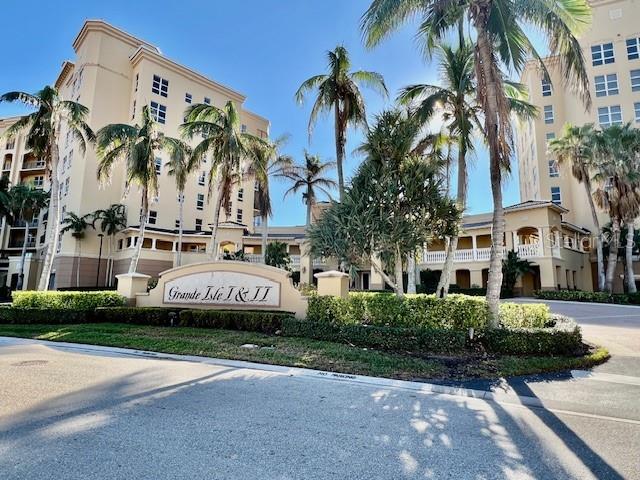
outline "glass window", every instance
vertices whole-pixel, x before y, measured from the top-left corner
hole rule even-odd
[[[70,183],[70,178],[69,177],[65,179],[64,186],[64,193],[65,197],[67,194],[68,196]]]
[[[245,133],[247,132],[247,128],[246,124],[241,124],[241,133]]]
[[[620,125],[623,123],[622,118],[621,108],[618,104],[613,106],[601,107],[598,108],[598,121],[601,127],[605,128],[614,125]]]
[[[615,60],[614,55],[613,44],[610,42],[605,44],[595,45],[591,47],[592,58],[592,62],[593,66],[595,66],[614,63]]]
[[[177,219],[175,221],[175,228],[178,229],[180,228],[180,221],[181,220]]]
[[[548,166],[549,176],[552,177],[559,177],[559,169],[557,161],[553,159],[549,159],[548,162]]]
[[[161,77],[157,75],[153,75],[152,90],[153,93],[158,94],[164,97],[168,97],[168,87],[169,83],[168,80]]]
[[[156,102],[152,101],[150,105],[150,112],[153,119],[157,122],[162,124],[166,124],[166,106],[160,104]]]
[[[198,177],[198,184],[199,186],[203,186],[205,185],[206,173],[205,171],[201,171]]]
[[[237,209],[237,217],[236,215],[237,221],[238,223],[242,223],[243,219],[243,213],[242,209]]]
[[[161,174],[162,164],[162,160],[160,157],[156,157],[155,160],[155,170],[157,175]]]
[[[136,112],[136,100],[134,100],[133,103],[132,110],[132,114],[131,119],[133,120],[135,118]]]
[[[546,141],[548,144],[551,140],[555,139],[555,133],[551,132],[547,132],[549,133],[546,133]]]
[[[192,102],[192,94],[188,93],[185,93],[185,101],[186,103],[191,104]]]
[[[640,38],[634,37],[626,40],[626,46],[627,50],[628,60],[632,60],[640,58]]]
[[[639,123],[640,123],[640,102],[635,102],[634,105],[635,121]]]
[[[618,85],[617,74],[613,73],[615,74],[599,75],[595,76],[595,86],[596,96],[599,97],[613,95],[617,95],[619,92]]]
[[[135,77],[135,92],[139,91],[138,90],[139,80],[139,74],[137,73]]]
[[[262,225],[262,218],[260,215],[256,215],[255,217],[254,215],[254,222],[253,222],[255,227],[258,227]]]
[[[69,168],[71,168],[72,164],[73,157],[74,151],[72,150],[70,150],[68,155],[67,166]]]
[[[558,186],[552,186],[551,189],[551,200],[553,203],[560,204],[561,202],[561,194],[560,187]]]
[[[552,94],[552,86],[550,82],[543,78],[542,83],[542,94],[544,97],[549,96]]]
[[[212,104],[211,103],[211,99],[208,97],[204,97],[204,103],[208,105]]]
[[[553,106],[551,105],[547,105],[545,106],[544,107],[544,118],[545,124],[550,124],[554,122],[554,117]]]
[[[239,188],[238,190],[237,197],[238,201],[243,201],[244,192],[243,188]]]
[[[37,188],[42,188],[44,185],[44,176],[38,175],[40,176],[35,176],[33,180],[33,185]]]
[[[630,74],[632,91],[635,92],[640,91],[640,69],[634,69],[636,70],[631,70]]]
[[[151,210],[150,209],[147,223],[150,224],[156,224],[157,220],[157,211]]]
[[[197,199],[196,206],[197,210],[203,210],[204,204],[204,194],[197,194]]]
[[[195,230],[197,231],[201,231],[202,229],[202,224],[203,220],[201,219],[195,219]]]

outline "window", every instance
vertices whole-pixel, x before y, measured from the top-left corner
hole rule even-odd
[[[156,157],[155,160],[155,169],[156,175],[160,175],[161,174],[162,166],[162,160],[160,157]]]
[[[604,43],[606,44],[595,45],[591,47],[592,59],[592,65],[595,66],[614,63],[614,52],[612,43]]]
[[[5,146],[6,150],[10,150],[14,149],[15,145],[15,139],[13,138],[9,139],[8,139]]]
[[[40,175],[38,176],[33,177],[33,185],[37,188],[42,188],[44,185],[44,176]]]
[[[546,134],[546,141],[548,144],[551,140],[555,139],[555,133],[551,132],[547,133]]]
[[[186,103],[191,104],[192,102],[192,94],[188,93],[185,93],[185,101]]]
[[[203,220],[201,219],[195,219],[195,231],[202,231],[202,224]]]
[[[70,169],[72,165],[73,156],[74,152],[73,150],[70,150],[68,154],[67,167],[68,168]]]
[[[150,209],[147,223],[150,224],[156,224],[157,220],[157,211],[151,210]]]
[[[543,97],[551,96],[552,92],[552,86],[550,82],[543,78],[542,83],[542,93]]]
[[[181,220],[177,219],[175,221],[175,228],[178,229],[180,228],[180,221]]]
[[[548,165],[549,177],[559,177],[559,170],[558,166],[557,161],[553,159],[549,159],[548,161]]]
[[[62,168],[63,173],[67,167],[67,156],[65,156],[63,157]]]
[[[254,215],[254,220],[253,225],[254,223],[254,227],[258,227],[262,225],[262,217],[259,215],[255,216]]]
[[[599,97],[612,95],[616,95],[619,93],[618,84],[617,74],[613,73],[615,74],[599,75],[595,76],[595,86],[596,96]],[[640,69],[638,72],[640,73]]]
[[[544,107],[544,118],[545,124],[552,124],[554,121],[554,117],[553,106],[551,105],[547,105],[545,106]]]
[[[639,123],[640,123],[640,102],[635,102],[634,105],[635,121]]]
[[[225,211],[226,216],[229,217],[231,216],[232,210],[232,203],[230,202]]]
[[[70,178],[69,177],[65,179],[64,186],[64,191],[63,195],[65,196],[68,195],[69,191],[70,182]]]
[[[236,218],[238,223],[242,223],[243,219],[243,213],[242,209],[237,209],[237,213]]]
[[[204,194],[197,194],[197,198],[196,205],[197,210],[203,210],[204,204]]]
[[[134,100],[133,103],[132,110],[132,114],[131,119],[133,120],[135,118],[136,112],[136,100]]]
[[[160,104],[156,102],[152,101],[150,105],[151,115],[155,121],[162,124],[166,124],[166,106]]]
[[[264,139],[268,137],[268,133],[265,131],[258,129],[258,137],[262,139]]]
[[[152,92],[156,94],[159,94],[164,97],[168,97],[168,86],[169,84],[168,80],[161,77],[157,75],[153,75]]]
[[[203,186],[205,185],[206,173],[205,171],[201,171],[198,177],[198,184],[199,186]]]
[[[68,147],[69,145],[71,133],[71,132],[70,128],[66,133],[65,143],[65,147]]]
[[[618,104],[613,106],[601,107],[598,108],[598,121],[601,127],[605,128],[614,125],[622,125],[622,117],[621,108]]]
[[[247,128],[246,124],[241,124],[241,133],[245,133],[247,132]]]
[[[632,91],[635,92],[640,91],[640,69],[635,69],[637,70],[631,70],[630,74]]]
[[[139,74],[137,73],[135,77],[135,87],[134,91],[136,92],[138,91],[139,79]]]
[[[561,196],[560,187],[556,186],[552,186],[551,189],[551,200],[553,203],[560,204],[561,202]]]
[[[640,38],[636,37],[635,38],[627,39],[626,44],[628,60],[640,59]]]
[[[204,104],[210,105],[211,103],[211,99],[208,97],[204,97]]]
[[[244,192],[243,188],[239,188],[238,190],[237,197],[238,201],[243,201]]]

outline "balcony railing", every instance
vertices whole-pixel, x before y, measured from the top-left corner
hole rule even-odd
[[[263,263],[263,255],[259,254],[245,254],[244,256],[247,261],[251,263]],[[290,255],[291,263],[292,266],[299,266],[300,264],[301,256],[299,255]]]
[[[23,228],[26,226],[26,222],[23,220],[16,220],[12,223],[11,228]],[[38,227],[38,221],[39,220],[36,219],[29,221],[29,226],[30,230],[32,228],[37,229]]]
[[[21,239],[16,240],[14,239],[10,239],[8,244],[8,248],[22,248],[23,246],[23,240]],[[27,241],[26,247],[29,248],[35,248],[36,244],[35,238]]]
[[[518,245],[518,256],[523,259],[534,258],[542,256],[541,245],[537,242],[535,243]]]
[[[457,249],[455,253],[454,262],[462,262],[489,261],[491,253],[491,247],[468,249]],[[519,257],[525,259],[541,257],[543,252],[539,243],[518,245],[518,253]],[[446,257],[446,251],[423,251],[423,263],[428,264],[444,264]]]
[[[22,165],[22,169],[24,170],[39,169],[43,169],[45,166],[45,162],[42,160],[30,160],[28,161],[24,161]]]

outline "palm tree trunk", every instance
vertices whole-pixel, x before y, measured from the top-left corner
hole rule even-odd
[[[26,254],[27,246],[29,231],[29,222],[25,219],[25,226],[24,239],[22,247],[21,256],[20,267],[20,271],[16,288],[16,290],[22,290],[24,287],[24,272],[26,260]]]
[[[403,257],[400,251],[400,247],[396,247],[394,262],[395,261],[394,267],[395,285],[395,290],[396,296],[400,298],[404,296],[403,279],[403,263],[402,261]]]
[[[627,283],[627,289],[628,293],[636,293],[635,277],[634,273],[633,264],[633,257],[634,235],[634,225],[632,220],[627,223],[627,227],[626,250],[625,255],[627,275],[626,277]]]
[[[416,294],[416,269],[415,252],[410,252],[407,256],[407,269],[408,277],[407,294]]]
[[[268,233],[268,215],[263,216],[263,228],[262,232],[261,245],[262,263],[266,263],[266,255],[265,257],[267,247]]]
[[[212,234],[210,246],[210,259],[215,262],[218,258],[218,249],[217,238],[219,219],[220,215],[220,211],[222,204],[221,185],[220,183],[220,187],[216,191],[216,196],[214,200],[214,209],[212,223]]]
[[[619,218],[615,217],[612,217],[612,234],[610,243],[606,274],[606,281],[605,288],[607,292],[612,293],[613,291],[613,284],[615,272],[617,264],[619,246],[620,226]]]
[[[500,87],[495,76],[496,71],[489,36],[486,30],[486,23],[488,16],[488,12],[484,12],[487,17],[476,19],[476,26],[478,35],[476,50],[477,57],[476,66],[479,80],[479,96],[485,95],[480,103],[484,106],[485,127],[489,148],[491,187],[494,207],[492,225],[492,240],[486,298],[491,315],[490,326],[495,329],[499,324],[499,300],[502,281],[502,263],[504,244],[504,212],[502,201],[501,163],[498,115],[499,111],[498,101],[500,93]]]
[[[179,232],[177,254],[177,266],[182,266],[182,249],[183,231],[184,209],[184,191],[179,192]]]
[[[49,242],[47,246],[41,274],[38,285],[38,290],[44,291],[48,290],[51,272],[59,238],[60,213],[59,182],[58,172],[59,156],[57,141],[59,130],[57,121],[55,124],[53,132],[49,140],[51,151],[50,168],[51,166],[51,181],[50,198],[49,219],[47,227],[49,234]]]
[[[604,291],[605,287],[605,282],[604,263],[602,247],[603,247],[603,239],[600,225],[595,204],[592,196],[591,183],[589,177],[589,172],[583,168],[583,181],[587,195],[592,216],[592,220],[597,231],[597,243],[596,247],[597,261],[597,265],[598,287],[599,291]]]
[[[105,281],[105,285],[108,287],[112,286],[111,285],[111,267],[112,253],[113,249],[112,246],[113,240],[113,236],[109,235],[109,240],[108,247],[109,247],[107,259],[106,264]]]
[[[134,250],[134,254],[131,260],[129,268],[129,273],[135,273],[137,269],[138,264],[141,253],[142,245],[144,241],[144,236],[146,224],[148,216],[148,211],[149,207],[148,200],[148,193],[146,188],[143,188],[142,195],[142,210],[140,218],[140,222],[139,231],[137,242]]]
[[[338,100],[335,104],[335,131],[336,153],[336,161],[338,178],[339,196],[339,200],[342,201],[344,193],[344,181],[343,166],[345,154],[346,132],[341,117],[339,102]]]

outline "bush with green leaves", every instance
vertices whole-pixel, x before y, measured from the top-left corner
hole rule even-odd
[[[551,319],[550,308],[545,304],[528,304],[502,303],[500,306],[500,322],[502,326],[509,328],[543,328],[548,326]]]
[[[640,293],[616,294],[612,294],[605,292],[589,292],[577,290],[546,290],[544,291],[537,291],[535,294],[536,298],[547,300],[557,300],[583,302],[608,303],[640,305]]]
[[[125,297],[113,291],[17,291],[12,293],[12,307],[17,308],[50,309],[61,309],[91,311],[100,307],[114,307],[123,306],[127,303]]]
[[[28,308],[2,307],[0,310],[0,324],[65,324],[88,323],[93,321],[91,310],[79,310],[64,308],[65,309],[55,308]]]

